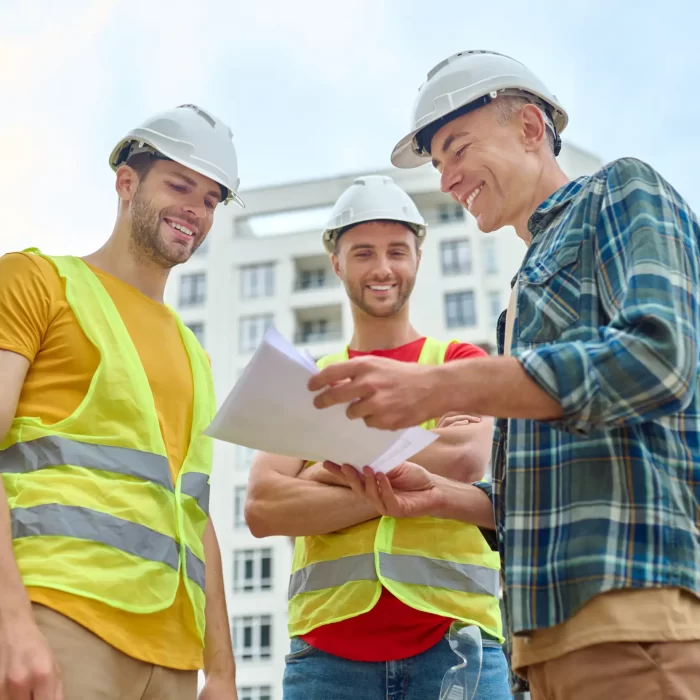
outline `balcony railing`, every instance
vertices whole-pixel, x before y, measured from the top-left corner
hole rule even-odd
[[[310,330],[298,329],[295,333],[294,339],[296,344],[304,345],[327,342],[337,341],[342,339],[342,326],[340,323],[327,325],[324,329],[314,329]]]
[[[294,284],[294,291],[302,291],[324,289],[332,288],[338,286],[339,282],[335,275],[329,273],[322,276],[306,278],[297,277]]]

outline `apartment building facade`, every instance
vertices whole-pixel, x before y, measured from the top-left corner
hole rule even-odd
[[[207,241],[185,266],[175,269],[166,291],[166,301],[176,308],[211,356],[218,402],[223,402],[268,328],[274,325],[279,332],[316,358],[343,347],[353,331],[350,308],[321,243],[320,234],[334,201],[361,172],[322,180],[290,183],[242,192],[247,208],[221,207]],[[510,228],[486,235],[478,230],[472,217],[439,189],[438,175],[430,166],[411,170],[386,170],[412,197],[429,224],[421,266],[410,306],[413,323],[423,334],[474,343],[494,352],[496,319],[506,306],[511,282],[526,249]],[[232,636],[237,659],[240,700],[280,700],[282,675],[289,642],[287,631],[287,588],[292,549],[288,538],[254,539],[245,525],[243,509],[252,453],[246,448],[216,442],[211,509],[221,546]],[[559,162],[570,178],[589,173],[601,166],[597,158],[565,143]]]

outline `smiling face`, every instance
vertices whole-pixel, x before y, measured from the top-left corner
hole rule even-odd
[[[502,109],[494,102],[459,117],[443,126],[433,137],[431,143],[432,162],[441,174],[441,188],[472,213],[481,231],[490,232],[507,225],[516,225],[531,208],[542,166],[539,156],[542,149],[548,149],[546,128],[541,112],[532,104],[525,105],[506,120],[502,118]]]
[[[414,286],[420,259],[416,235],[406,225],[396,222],[372,221],[359,224],[346,231],[339,239],[332,261],[336,273],[343,283],[352,304],[367,315],[378,318],[395,316],[405,308]]]
[[[131,236],[130,245],[138,256],[166,269],[186,262],[204,240],[211,229],[214,211],[222,196],[221,189],[217,183],[173,161],[157,159],[138,181],[131,197],[128,215],[130,219]]]

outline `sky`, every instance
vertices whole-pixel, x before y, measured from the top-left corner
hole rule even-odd
[[[464,49],[490,49],[513,56],[535,71],[568,110],[570,122],[562,137],[608,161],[627,155],[643,159],[659,170],[700,214],[700,188],[695,171],[700,151],[700,53],[697,49],[700,4],[689,0],[578,0],[504,0],[494,3],[436,0],[68,0],[0,0],[0,199],[3,211],[0,253],[34,245],[51,254],[85,254],[99,247],[112,231],[117,201],[108,156],[121,137],[151,114],[182,103],[198,103],[230,124],[239,158],[241,185],[244,189],[283,182],[387,168],[392,147],[407,132],[414,98],[429,69],[448,56]]]

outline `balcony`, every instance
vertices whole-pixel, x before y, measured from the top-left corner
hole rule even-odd
[[[304,322],[297,328],[294,338],[295,343],[301,345],[307,345],[338,341],[342,340],[342,324],[338,322],[329,323],[324,319],[317,322]]]

